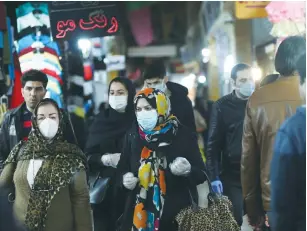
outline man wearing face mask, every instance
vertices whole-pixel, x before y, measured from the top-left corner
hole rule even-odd
[[[15,145],[19,143],[19,141],[24,140],[26,141],[30,132],[32,128],[31,117],[32,117],[32,113],[37,104],[45,97],[46,93],[46,89],[48,82],[48,77],[44,73],[37,70],[31,70],[22,75],[22,87],[21,91],[25,102],[23,104],[16,108],[7,112],[4,117],[3,123],[1,124],[0,135],[0,173],[2,169],[2,165]],[[64,136],[67,141],[74,144],[76,143],[76,139],[74,135],[73,129],[68,120],[67,116],[65,114],[64,120],[67,125],[64,131]]]
[[[156,60],[151,64],[146,67],[143,73],[144,83],[144,88],[155,88],[160,90],[164,92],[169,98],[172,106],[171,109],[171,113],[175,115],[179,119],[180,123],[190,128],[194,132],[196,132],[196,129],[194,116],[193,109],[191,101],[188,97],[188,89],[185,87],[176,83],[166,81],[166,71],[165,66],[162,60]]]
[[[242,151],[241,147],[242,141],[243,123],[247,101],[255,89],[255,84],[251,72],[251,66],[241,63],[232,68],[231,75],[235,88],[232,93],[223,97],[214,103],[212,109],[212,113],[210,122],[209,135],[207,147],[207,167],[211,178],[213,189],[218,193],[224,193],[232,201],[234,216],[239,226],[242,226],[243,220],[243,201],[240,177],[240,163]],[[222,160],[220,165],[220,160]]]

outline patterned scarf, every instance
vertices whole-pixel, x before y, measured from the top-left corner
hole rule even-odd
[[[144,131],[140,126],[139,133],[145,144],[145,146],[142,150],[140,163],[141,165],[138,172],[139,184],[139,192],[136,197],[136,205],[134,210],[133,223],[133,230],[137,231],[146,230],[150,231],[154,230],[158,231],[161,217],[163,212],[164,202],[166,194],[165,169],[167,168],[167,162],[165,157],[158,154],[159,147],[169,145],[176,134],[178,129],[178,121],[176,117],[170,114],[170,102],[163,92],[155,89],[145,89],[137,94],[135,98],[135,108],[139,99],[144,98],[148,101],[151,106],[157,110],[158,114],[158,122],[156,127],[151,131]]]
[[[33,231],[40,231],[44,230],[48,210],[56,194],[63,188],[70,184],[71,181],[74,174],[82,169],[86,169],[86,157],[76,145],[70,144],[63,140],[62,126],[63,122],[61,121],[58,131],[52,142],[47,141],[40,132],[35,121],[32,121],[33,129],[30,134],[27,142],[22,141],[15,146],[11,152],[5,164],[12,163],[16,163],[19,161],[35,159],[42,159],[43,163],[36,176],[31,191],[26,215],[25,224],[28,230]]]

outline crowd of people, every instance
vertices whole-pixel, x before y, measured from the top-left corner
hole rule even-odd
[[[144,83],[143,89],[137,93],[132,82],[123,76],[110,81],[108,107],[100,109],[86,135],[86,144],[84,150],[80,148],[68,113],[60,108],[55,101],[45,98],[48,79],[44,73],[34,70],[26,72],[22,78],[22,94],[25,101],[21,106],[6,113],[1,125],[0,136],[0,231],[55,231],[135,231],[139,230],[178,231],[178,226],[175,217],[183,209],[191,206],[191,196],[196,203],[198,199],[197,186],[207,181],[204,171],[208,173],[214,193],[226,195],[231,202],[233,216],[238,226],[242,226],[245,213],[253,230],[292,231],[302,231],[306,229],[306,80],[306,40],[298,35],[284,40],[279,47],[275,59],[275,67],[278,74],[267,76],[257,88],[253,78],[251,65],[240,63],[234,66],[231,73],[234,91],[210,105],[211,116],[206,116],[202,110],[197,110],[202,103],[199,99],[193,105],[188,96],[188,90],[183,86],[167,81],[165,67],[159,60],[148,66],[143,73]],[[199,147],[199,134],[203,135],[203,146]],[[205,149],[205,162],[200,152]]]

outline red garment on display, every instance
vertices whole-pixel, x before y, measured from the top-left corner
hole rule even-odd
[[[85,64],[83,65],[84,69],[84,80],[87,81],[92,80],[93,78],[93,73],[92,68],[90,64]]]
[[[21,81],[22,74],[20,68],[20,66],[17,54],[15,51],[13,55],[14,63],[14,70],[15,76],[13,89],[12,94],[10,109],[16,108],[17,107],[21,105],[24,101],[23,97],[21,93],[22,84]]]
[[[62,85],[63,85],[63,81],[61,77],[54,71],[44,68],[45,69],[40,70],[47,75],[48,75],[54,78]]]

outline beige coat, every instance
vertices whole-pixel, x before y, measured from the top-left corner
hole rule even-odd
[[[74,175],[70,185],[62,189],[54,198],[48,211],[45,231],[92,231],[92,218],[91,209],[89,201],[89,193],[85,171],[80,171]],[[25,219],[29,198],[31,188],[30,187],[27,178],[27,174],[29,163],[29,160],[24,161],[19,161],[14,174],[14,164],[7,164],[4,169],[0,177],[0,185],[8,186],[14,179],[16,199],[14,203],[14,212],[17,219],[23,224],[25,223]]]

